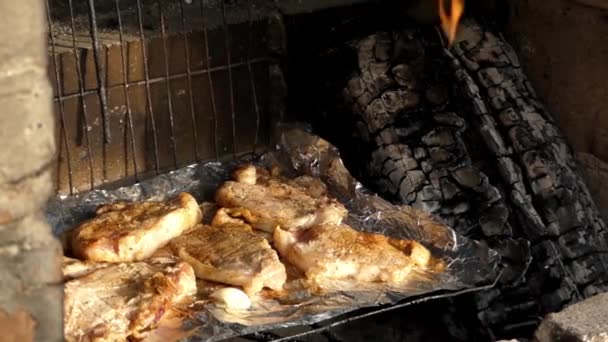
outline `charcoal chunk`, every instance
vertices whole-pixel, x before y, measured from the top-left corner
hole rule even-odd
[[[465,187],[470,188],[474,188],[478,186],[482,182],[482,178],[480,177],[479,173],[475,168],[471,167],[464,167],[458,169],[454,171],[453,176],[459,184]]]
[[[497,205],[484,211],[482,215],[479,220],[479,223],[485,235],[488,236],[506,235],[505,225],[509,215],[508,209],[502,205]]]

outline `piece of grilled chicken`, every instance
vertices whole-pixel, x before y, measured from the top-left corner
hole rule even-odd
[[[431,254],[426,248],[416,242],[401,240],[394,240],[382,235],[363,232],[358,231],[346,225],[332,225],[324,224],[301,230],[289,231],[278,228],[274,230],[274,245],[281,256],[304,272],[307,278],[322,287],[324,282],[330,280],[349,280],[365,282],[402,283],[415,266],[426,267],[431,262]]]
[[[98,208],[96,217],[86,221],[79,225],[71,236],[71,249],[77,258],[95,261],[118,262],[140,261],[148,258],[153,255],[155,251],[165,245],[172,239],[178,236],[201,221],[202,214],[196,200],[190,195],[186,193],[181,193],[173,200],[166,202],[122,202],[105,205]]]
[[[107,264],[97,269],[91,269],[83,275],[66,282],[64,289],[64,325],[66,341],[72,342],[91,341],[126,341],[131,339],[144,337],[146,330],[152,327],[172,306],[185,300],[196,293],[196,279],[191,266],[174,258],[156,258],[143,262]],[[75,260],[69,260],[71,267],[75,267]],[[87,264],[80,268],[86,269],[91,265]]]
[[[219,209],[210,226],[206,225],[199,225],[183,235],[171,241],[169,247],[183,260],[191,264],[199,278],[231,285],[241,286],[248,295],[254,295],[265,287],[275,290],[281,290],[286,280],[286,273],[284,265],[280,262],[276,252],[265,238],[253,231],[251,227],[240,220],[231,218],[225,213],[224,209]]]
[[[340,224],[347,213],[346,209],[341,203],[327,196],[324,184],[310,177],[287,181],[272,175],[267,177],[263,169],[250,165],[241,167],[232,175],[236,181],[227,181],[216,191],[216,201],[218,205],[229,209],[229,215],[243,218],[256,229],[272,233],[277,226],[288,230],[309,227],[318,224]]]

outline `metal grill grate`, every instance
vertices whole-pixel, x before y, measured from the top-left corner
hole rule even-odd
[[[71,194],[118,182],[129,183],[195,162],[217,159],[253,151],[267,139],[267,85],[269,58],[266,36],[267,21],[261,20],[270,10],[256,5],[250,0],[245,5],[222,1],[197,1],[88,0],[84,2],[69,0],[45,0],[49,29],[49,75],[54,87],[59,149],[57,180],[59,194]]]

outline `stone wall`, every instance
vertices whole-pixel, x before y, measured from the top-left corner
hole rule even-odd
[[[60,262],[62,252],[59,244],[54,238],[40,210],[54,190],[52,176],[56,145],[55,138],[54,117],[51,104],[51,89],[46,74],[47,55],[46,50],[46,26],[43,2],[36,0],[0,1],[0,329],[3,341],[62,341],[62,295]]]

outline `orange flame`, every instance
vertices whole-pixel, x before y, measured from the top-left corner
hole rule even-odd
[[[457,31],[459,22],[461,18],[464,11],[464,0],[450,0],[451,6],[449,15],[447,12],[445,4],[445,0],[439,0],[439,15],[441,22],[441,26],[444,32],[448,37],[449,45],[451,46],[455,38]]]

